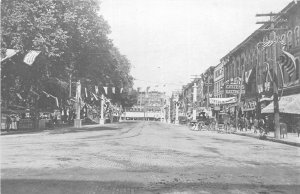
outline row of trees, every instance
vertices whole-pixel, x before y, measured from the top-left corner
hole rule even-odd
[[[20,51],[13,60],[7,60],[1,65],[2,69],[1,82],[2,101],[15,101],[11,103],[17,103],[30,104],[37,109],[47,105],[46,99],[37,95],[42,91],[46,91],[59,98],[64,105],[69,97],[69,86],[70,80],[75,81],[80,80],[83,86],[92,91],[95,86],[103,87],[108,86],[124,89],[122,94],[114,95],[112,101],[119,102],[124,106],[131,106],[136,100],[135,93],[130,93],[133,83],[133,78],[130,74],[131,65],[129,61],[113,44],[112,40],[107,37],[110,32],[110,28],[108,24],[103,18],[100,11],[100,3],[96,0],[2,0],[1,5],[1,56],[5,57],[6,49],[15,49]],[[21,59],[30,50],[42,51],[32,66],[25,65]],[[22,99],[16,97],[16,93],[21,94]]]

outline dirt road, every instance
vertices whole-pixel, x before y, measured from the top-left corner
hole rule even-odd
[[[115,124],[108,124],[103,127],[95,126],[88,126],[81,129],[68,128],[31,134],[1,136],[1,143],[2,193],[111,193],[261,193],[300,193],[300,148],[231,134],[221,134],[214,132],[203,131],[199,132],[191,131],[186,127],[156,122],[124,122]]]

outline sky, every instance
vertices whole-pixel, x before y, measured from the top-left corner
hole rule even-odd
[[[135,79],[134,84],[134,88],[140,87],[144,90],[149,86],[151,91],[155,90],[162,91],[169,93],[182,88],[182,86],[192,81],[193,75],[199,75],[205,71],[209,66],[215,66],[220,63],[220,59],[228,53],[259,27],[255,22],[269,18],[258,18],[254,15],[258,13],[280,12],[291,0],[102,0],[100,13],[107,21],[111,27],[112,32],[109,36],[122,54],[126,55],[132,66],[131,73]]]

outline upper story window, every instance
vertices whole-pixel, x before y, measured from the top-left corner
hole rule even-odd
[[[292,31],[288,31],[287,36],[287,48],[289,49],[293,48],[292,47],[293,42]]]
[[[300,27],[298,26],[296,26],[294,32],[295,40],[294,43],[295,41],[295,46],[300,46]]]

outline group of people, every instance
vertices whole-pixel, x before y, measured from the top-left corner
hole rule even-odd
[[[274,126],[272,118],[266,116],[259,119],[252,117],[239,117],[237,121],[236,120],[234,116],[234,115],[227,114],[226,116],[223,116],[222,120],[221,118],[221,122],[222,124],[223,122],[225,131],[228,131],[233,129],[243,131],[254,130],[254,133],[266,134],[271,130],[272,130]]]
[[[19,129],[20,118],[19,115],[15,114],[17,115],[7,115],[6,118],[6,130],[8,131],[12,129],[12,130],[16,130]]]

